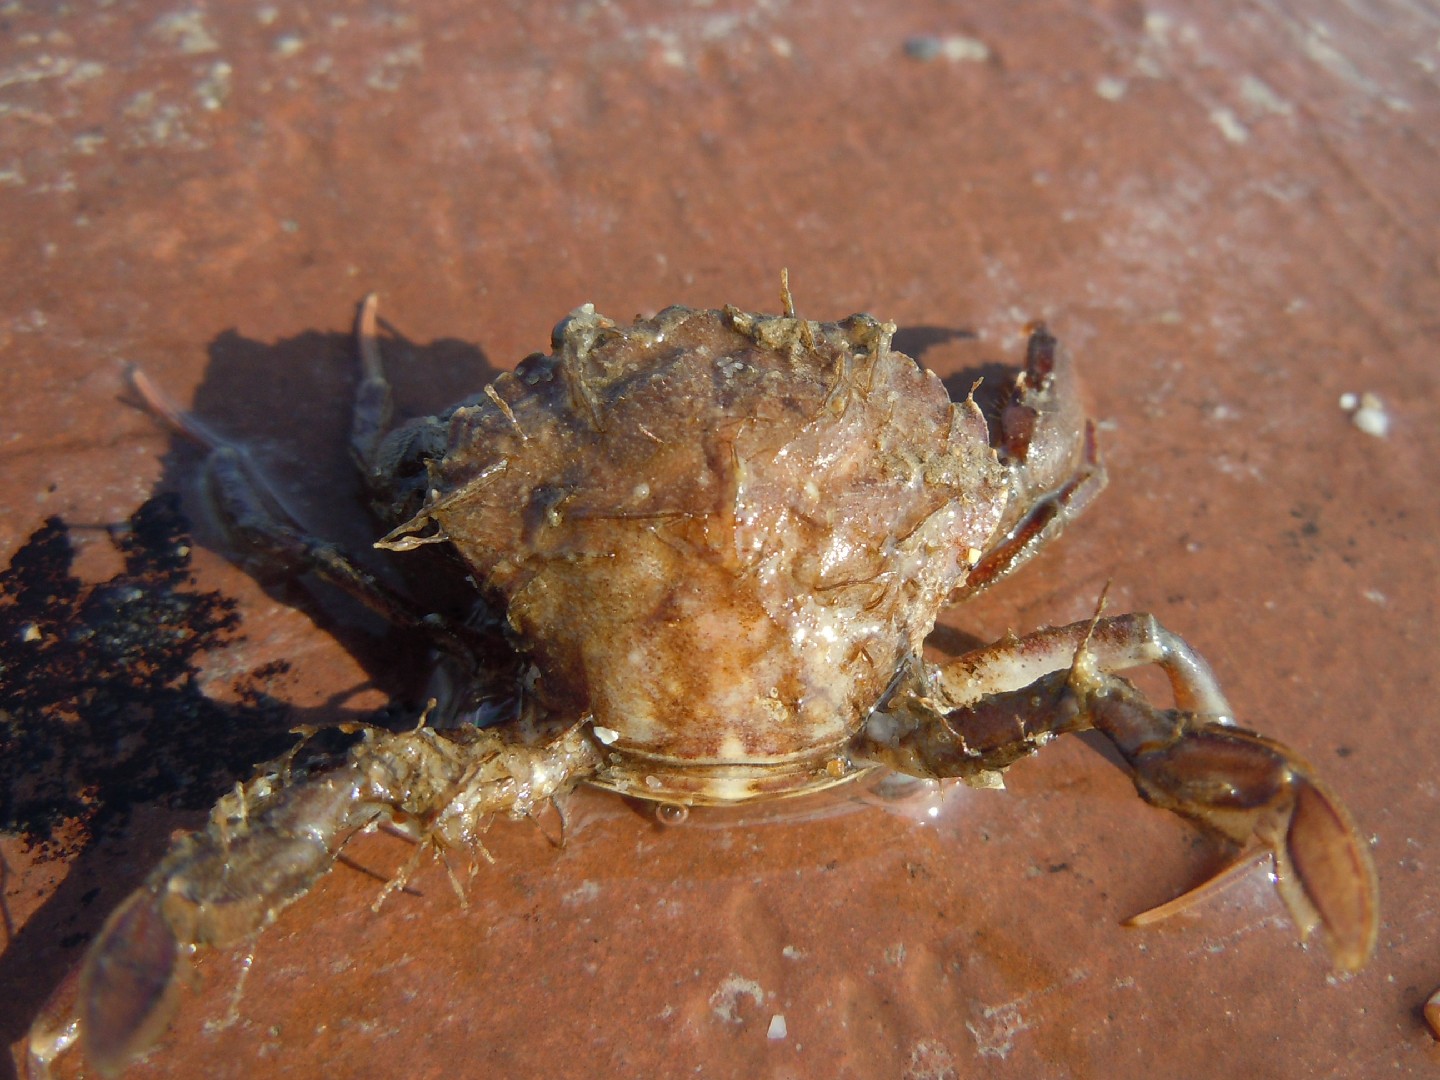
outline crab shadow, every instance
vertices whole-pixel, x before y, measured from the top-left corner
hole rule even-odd
[[[141,882],[169,846],[172,830],[198,828],[217,798],[261,763],[291,748],[295,726],[327,727],[357,716],[345,704],[355,687],[314,708],[298,708],[283,700],[289,664],[279,657],[231,678],[223,701],[206,694],[206,660],[246,634],[235,599],[196,588],[190,565],[192,541],[244,564],[213,515],[202,488],[205,452],[175,435],[155,494],[126,522],[104,528],[125,567],[107,582],[84,582],[73,573],[76,531],[92,529],[53,517],[34,533],[0,576],[0,833],[18,838],[28,860],[64,866],[64,879],[17,930],[3,908],[4,946],[0,961],[0,1034],[10,1046],[19,1041],[77,964],[109,912]],[[243,448],[281,504],[305,527],[353,552],[365,552],[382,530],[366,510],[347,445],[356,363],[352,336],[314,331],[266,344],[226,330],[210,343],[205,374],[187,411],[226,441]],[[276,601],[300,609],[347,650],[394,707],[366,721],[413,723],[413,695],[423,676],[427,648],[307,577],[279,574],[261,582]],[[414,343],[386,326],[385,360],[396,386],[397,418],[436,411],[486,384],[496,373],[480,349],[454,340]],[[17,1075],[8,1056],[0,1061],[0,1078]],[[10,868],[0,859],[0,881],[8,884]]]
[[[351,334],[308,332],[267,345],[226,330],[210,344],[207,372],[187,411],[218,436],[244,452],[265,489],[310,534],[337,545],[358,562],[405,591],[423,593],[437,575],[439,559],[421,551],[403,561],[374,556],[372,543],[394,524],[381,522],[367,505],[360,472],[349,450],[353,397],[358,375],[355,339]],[[196,520],[199,541],[239,562],[280,601],[303,610],[351,651],[365,668],[382,679],[395,670],[403,642],[357,604],[307,578],[240,558],[203,489],[205,451],[174,437],[161,487],[185,492],[187,509]],[[499,373],[478,346],[451,338],[416,344],[382,319],[381,349],[395,398],[395,423],[437,413],[476,394]],[[440,586],[419,599],[439,605],[465,591]],[[397,576],[397,566],[410,574],[403,582]]]

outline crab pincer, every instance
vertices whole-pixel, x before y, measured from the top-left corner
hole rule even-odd
[[[1087,688],[1083,698],[1095,728],[1109,735],[1133,770],[1137,789],[1148,802],[1192,819],[1247,849],[1266,849],[1273,855],[1275,884],[1303,940],[1316,931],[1336,970],[1346,973],[1358,971],[1373,954],[1378,934],[1378,897],[1373,864],[1344,806],[1294,752],[1273,740],[1187,712],[1157,710],[1125,681],[1108,677]],[[1139,927],[1188,905],[1205,886],[1128,921]],[[1243,869],[1249,861],[1242,855],[1233,866]]]

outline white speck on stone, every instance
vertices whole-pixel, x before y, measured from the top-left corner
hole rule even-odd
[[[1371,602],[1381,606],[1388,604],[1388,596],[1379,590],[1371,588],[1364,590],[1362,595]]]
[[[33,623],[28,623],[22,628],[21,635],[21,640],[26,643],[30,643],[38,641],[42,639],[42,633],[37,625]]]
[[[1350,414],[1352,423],[1361,431],[1376,438],[1386,438],[1389,430],[1389,416],[1382,399],[1372,392],[1364,392],[1358,395],[1346,392],[1340,396],[1339,403],[1341,409]]]
[[[1355,412],[1351,420],[1356,427],[1367,434],[1381,439],[1388,435],[1389,418],[1382,401],[1375,395],[1367,393],[1361,395],[1360,406]]]
[[[185,121],[187,110],[174,103],[160,101],[155,92],[147,89],[138,92],[123,106],[122,115],[130,124],[126,141],[130,146],[175,147],[195,146],[196,142],[187,131]]]
[[[593,725],[592,730],[596,738],[604,745],[610,745],[617,741],[620,735],[617,730],[597,725]]]
[[[989,49],[981,40],[961,35],[949,35],[941,38],[941,55],[946,59],[953,62],[982,62],[989,59],[991,54]]]
[[[770,1020],[767,1032],[767,1039],[771,1041],[783,1041],[787,1036],[788,1032],[786,1020],[784,1014],[773,1014]]]
[[[391,92],[398,90],[408,70],[418,70],[424,66],[424,46],[422,42],[414,41],[397,47],[382,55],[365,80],[370,89]]]
[[[79,61],[70,71],[63,81],[66,86],[72,86],[98,78],[105,74],[107,69],[104,64],[94,61]]]
[[[1113,102],[1118,101],[1124,96],[1128,88],[1127,80],[1119,77],[1106,75],[1099,78],[1095,84],[1095,92],[1104,100]]]
[[[943,59],[953,62],[982,62],[988,60],[991,54],[989,48],[980,40],[963,35],[922,35],[907,39],[904,45],[905,54],[913,59],[924,61]]]
[[[738,1013],[741,999],[749,997],[756,1007],[764,1006],[764,993],[759,983],[733,973],[724,979],[709,999],[711,1010],[718,1018],[727,1023],[739,1024],[743,1022],[743,1017]]]
[[[217,51],[219,46],[216,40],[204,23],[204,15],[201,11],[190,10],[170,13],[159,18],[151,26],[150,33],[161,41],[175,46],[183,55],[194,55]]]
[[[1012,1002],[993,1007],[983,1007],[979,1023],[966,1022],[966,1026],[974,1039],[980,1056],[1006,1058],[1013,1049],[1015,1037],[1030,1027],[1022,1017],[1016,1003]]]
[[[786,945],[781,949],[782,955],[785,959],[796,960],[803,959],[807,953],[793,945]]]
[[[1155,40],[1163,42],[1168,36],[1174,21],[1172,17],[1161,12],[1146,12],[1144,19],[1144,28],[1146,35]]]
[[[1246,74],[1240,79],[1240,92],[1244,101],[1253,108],[1268,113],[1279,115],[1290,115],[1294,112],[1291,103],[1283,98],[1262,80],[1252,75]]]
[[[210,111],[218,111],[223,105],[230,94],[233,69],[229,62],[219,61],[212,65],[205,77],[196,88],[196,94],[205,110]]]
[[[275,40],[272,46],[272,51],[276,56],[284,58],[296,55],[305,49],[305,41],[300,34],[291,32],[283,34]]]
[[[580,885],[562,897],[562,903],[569,905],[575,905],[593,902],[600,894],[600,886],[595,882],[588,879],[582,881]]]
[[[953,1055],[945,1045],[937,1040],[925,1039],[918,1042],[911,1047],[908,1063],[902,1074],[902,1080],[954,1080],[958,1075]]]
[[[1216,107],[1210,111],[1209,118],[1217,127],[1228,141],[1237,145],[1247,143],[1249,136],[1249,131],[1231,109],[1224,107]]]

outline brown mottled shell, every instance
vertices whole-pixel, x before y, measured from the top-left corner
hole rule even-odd
[[[431,463],[427,506],[396,534],[436,524],[486,585],[505,598],[511,625],[541,674],[535,690],[547,713],[591,720],[611,751],[611,785],[653,798],[742,797],[750,780],[767,790],[814,786],[817,767],[840,754],[899,668],[918,651],[942,604],[990,540],[1006,501],[1006,479],[974,403],[952,403],[937,377],[889,346],[894,327],[860,314],[834,324],[677,306],[622,329],[586,305],[556,327],[552,355],[535,355],[495,381],[480,402],[451,414],[446,453]]]

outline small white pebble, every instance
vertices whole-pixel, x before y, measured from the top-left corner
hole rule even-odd
[[[788,1032],[786,1020],[783,1014],[775,1014],[771,1017],[767,1032],[767,1039],[774,1041],[784,1040],[787,1036]]]
[[[595,736],[603,745],[610,745],[617,741],[620,734],[617,730],[595,725],[592,729]]]
[[[1388,435],[1388,415],[1382,411],[1361,409],[1357,411],[1352,421],[1358,429],[1367,434],[1381,439]]]
[[[29,643],[41,640],[43,635],[38,626],[33,623],[28,623],[22,628],[21,635],[21,640],[26,643]]]
[[[1385,438],[1388,434],[1389,418],[1382,401],[1375,395],[1367,393],[1361,395],[1360,406],[1352,416],[1352,421],[1361,431],[1378,438]]]
[[[949,35],[941,38],[941,52],[945,59],[955,62],[982,62],[990,58],[990,50],[984,43],[976,39],[961,35]]]
[[[1341,409],[1349,413],[1354,426],[1363,432],[1374,437],[1383,438],[1388,435],[1389,425],[1389,417],[1383,401],[1379,396],[1371,392],[1365,392],[1358,395],[1348,392],[1341,395],[1339,402]]]

